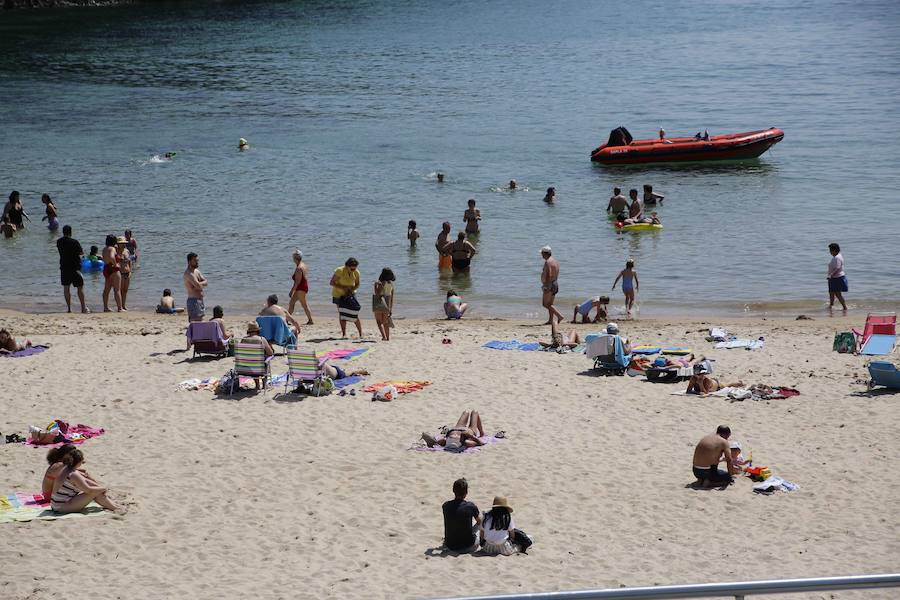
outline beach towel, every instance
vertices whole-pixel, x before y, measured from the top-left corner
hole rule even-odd
[[[354,375],[333,381],[335,389],[341,389],[348,386],[356,384],[364,380],[362,376],[357,375]]]
[[[432,383],[431,381],[401,380],[389,380],[391,381],[380,382],[371,384],[365,387],[363,391],[368,392],[375,392],[386,386],[394,386],[399,394],[410,393],[422,389]]]
[[[66,444],[80,445],[87,440],[101,435],[106,431],[102,428],[97,428],[81,424],[68,427],[65,432],[60,433],[65,440],[48,444],[40,444],[36,443],[30,439],[25,442],[26,445],[41,448],[53,448],[60,447]]]
[[[367,348],[345,349],[339,349],[326,351],[321,353],[317,353],[318,360],[320,365],[329,360],[340,360],[351,361],[356,360],[374,350],[374,348],[368,347]]]
[[[690,348],[676,347],[666,347],[661,350],[661,353],[665,355],[687,355],[692,353],[692,350]]]
[[[660,347],[647,346],[642,346],[632,347],[632,354],[645,355],[650,355],[654,354],[659,353],[661,349]]]
[[[484,348],[488,348],[500,350],[508,350],[531,351],[537,350],[542,347],[536,342],[528,343],[515,340],[504,341],[496,340],[487,342],[483,346]]]
[[[219,378],[211,377],[200,379],[195,378],[184,381],[178,384],[177,389],[184,391],[209,390],[215,390],[219,384]]]
[[[863,355],[887,355],[892,353],[897,341],[897,335],[881,334],[872,334],[864,344],[860,352]]]
[[[744,348],[748,350],[755,350],[763,348],[764,344],[764,339],[761,337],[755,340],[745,339],[734,339],[729,341],[719,342],[714,345],[714,349],[727,349]]]
[[[62,514],[51,510],[49,500],[45,500],[41,494],[17,492],[11,495],[0,496],[0,524],[14,522],[21,522],[35,520],[52,520],[64,518],[71,518],[101,514],[105,511],[99,506],[92,502],[83,512]]]
[[[35,345],[19,351],[10,353],[0,353],[0,356],[5,357],[12,358],[25,357],[30,356],[41,353],[50,348],[48,346],[40,345]]]
[[[464,446],[456,451],[448,451],[442,446],[429,447],[424,442],[424,440],[420,440],[417,444],[412,446],[410,450],[433,452],[446,452],[452,454],[472,453],[480,450],[483,446],[468,447]],[[483,436],[478,439],[486,445],[490,445],[498,443],[504,439],[491,436]]]

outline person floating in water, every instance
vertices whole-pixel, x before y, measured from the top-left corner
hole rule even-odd
[[[165,159],[170,160],[174,159],[176,155],[176,152],[172,151],[164,153],[164,157]]]
[[[437,172],[436,174],[437,182],[439,183],[443,183],[444,181],[445,176],[444,173],[440,172]]]
[[[245,138],[240,138],[239,141],[238,147],[239,151],[243,151],[247,150],[251,147],[250,146],[248,142]]]
[[[554,203],[555,199],[555,187],[549,187],[543,200],[546,203],[550,204]]]

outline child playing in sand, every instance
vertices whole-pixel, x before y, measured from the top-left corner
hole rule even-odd
[[[407,239],[408,239],[411,247],[416,246],[417,239],[421,236],[417,230],[417,225],[415,220],[410,220],[408,223]]]
[[[614,282],[612,289],[614,290],[620,279],[622,280],[622,290],[624,294],[626,303],[626,311],[630,315],[635,299],[635,294],[639,287],[639,282],[637,274],[634,268],[634,259],[628,259],[625,268],[619,273]]]
[[[175,302],[170,289],[167,288],[163,290],[163,294],[155,312],[165,314],[175,314],[184,312],[184,308],[175,308]]]
[[[449,290],[447,293],[446,301],[443,306],[446,315],[448,319],[461,319],[468,308],[468,304],[462,302],[462,299],[458,296],[454,290]]]
[[[732,459],[732,465],[733,467],[732,474],[735,474],[743,472],[745,468],[752,465],[752,460],[743,458],[741,444],[737,441],[729,441],[729,447]]]
[[[609,296],[599,296],[588,299],[583,303],[574,307],[572,323],[578,323],[577,318],[579,314],[582,316],[582,323],[596,323],[607,318],[606,306],[609,302]],[[591,321],[590,314],[592,309],[596,309],[595,317]]]

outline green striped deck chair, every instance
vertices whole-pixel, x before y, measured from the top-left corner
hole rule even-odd
[[[237,343],[235,346],[235,361],[230,392],[232,394],[236,383],[239,387],[239,376],[245,376],[263,379],[263,386],[264,394],[267,388],[270,368],[269,370],[271,357],[267,358],[263,347],[257,344],[249,343]]]
[[[291,381],[296,383],[307,382],[312,382],[314,390],[319,391],[321,387],[319,384],[324,376],[324,370],[319,363],[318,357],[315,351],[302,351],[297,349],[287,348],[286,352],[288,368],[288,375],[285,385],[285,390],[287,391]]]

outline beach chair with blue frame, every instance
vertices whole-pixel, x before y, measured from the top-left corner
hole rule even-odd
[[[624,352],[624,346],[619,335],[602,334],[598,335],[589,335],[586,339],[587,347],[585,352],[588,357],[594,359],[594,369],[600,371],[602,375],[624,375],[631,360],[631,355]]]
[[[868,364],[868,368],[871,378],[867,386],[870,391],[877,386],[880,386],[896,390],[900,390],[900,369],[893,363],[886,361],[872,361]]]

